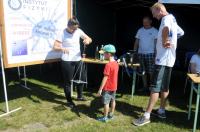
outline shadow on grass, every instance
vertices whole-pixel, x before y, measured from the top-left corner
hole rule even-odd
[[[193,119],[195,118],[191,118],[191,120],[187,120],[187,113],[185,112],[169,111],[167,111],[166,116],[167,114],[167,118],[165,119],[161,119],[156,116],[155,115],[151,116],[151,121],[154,122],[165,124],[169,124],[168,125],[177,127],[183,129],[192,129],[193,127]]]
[[[100,97],[95,97],[91,102],[89,106],[88,105],[82,104],[77,105],[75,109],[72,109],[73,112],[78,113],[77,115],[81,115],[79,114],[81,113],[91,118],[96,119],[98,117],[103,115],[103,106],[102,101]],[[142,109],[141,107],[134,106],[128,103],[122,102],[117,100],[116,103],[116,111],[124,115],[130,116],[136,118],[138,117],[138,112],[143,110]]]
[[[40,97],[44,99],[44,98],[41,94],[45,95],[46,96],[50,96],[55,95],[56,97],[56,94],[52,92],[50,92],[46,86],[44,90],[42,87],[42,85],[36,85],[30,82],[27,82],[28,88],[29,86],[32,90],[30,91],[22,87],[21,85],[24,85],[24,81],[19,79],[18,75],[17,68],[8,68],[10,69],[5,69],[6,80],[7,90],[8,99],[9,101],[12,100],[26,96],[27,96],[31,99],[36,102],[39,102],[31,97],[31,95],[35,95]],[[47,84],[53,84],[58,86],[61,87],[62,79],[62,78],[59,66],[55,65],[55,63],[50,64],[39,65],[27,66],[26,69],[27,78],[31,77],[42,82],[44,82]],[[4,96],[4,91],[2,81],[0,81],[0,84],[2,88],[0,90],[0,103],[5,101]],[[21,66],[21,73],[20,75],[21,79],[23,79],[23,69]],[[12,83],[12,85],[9,84]]]
[[[64,103],[65,99],[64,95],[59,95],[54,92],[51,91],[51,88],[42,86],[38,84],[34,84],[29,82],[28,84],[32,89],[33,90],[29,91],[23,88],[19,85],[13,85],[8,87],[8,96],[9,100],[18,99],[16,98],[26,97],[36,103],[40,103],[40,100],[44,100],[50,102],[58,104],[61,104],[53,108],[57,111],[63,111],[67,108],[64,108],[65,104],[66,103]],[[93,98],[93,99],[89,105],[89,106],[85,104],[78,104],[75,109],[70,110],[75,113],[80,117],[81,116],[80,114],[82,113],[87,116],[91,118],[96,119],[98,115],[103,114],[102,111],[103,106],[101,100],[101,98],[97,98],[93,95],[91,91],[97,92],[96,89],[86,89],[86,90],[91,92],[86,93],[86,96]],[[163,120],[161,120],[155,117],[152,117],[152,122],[158,122],[160,123],[173,125],[173,126],[181,128],[191,129],[193,125],[193,120],[194,120],[193,116],[189,122],[187,119],[187,113],[185,112],[169,111],[167,113],[167,119]],[[138,118],[139,114],[138,113],[142,112],[142,108],[122,101],[117,100],[117,102],[116,111],[124,115],[126,115],[134,118]],[[174,96],[169,97],[170,105],[180,108],[187,111],[186,105],[184,101],[180,99],[174,98]],[[2,91],[0,94],[0,102],[4,102],[4,96]],[[51,83],[54,81],[49,79],[47,79],[48,81],[44,83]],[[129,94],[130,90],[125,90],[125,94],[127,91]],[[52,76],[50,77],[46,77],[48,78],[52,78]],[[60,101],[60,100],[64,100],[64,101]],[[37,98],[33,97],[36,96]],[[53,83],[56,84],[58,83]],[[174,90],[176,89],[171,89]]]
[[[188,121],[187,118],[187,112],[173,111],[167,111],[167,119],[161,119],[159,118],[154,115],[151,116],[151,121],[154,122],[168,125],[183,129],[191,130],[193,126],[193,123],[194,117],[191,117],[191,120]],[[89,106],[84,104],[80,104],[76,106],[76,109],[72,110],[73,112],[78,113],[79,116],[81,113],[91,118],[95,119],[99,116],[102,116],[103,114],[103,105],[101,101],[101,98],[94,98],[91,102]],[[133,117],[134,119],[138,118],[141,114],[139,113],[143,113],[143,108],[121,101],[117,100],[116,103],[116,109],[117,113],[128,116]],[[93,95],[92,95],[92,96],[96,97]],[[192,113],[193,115],[195,114],[193,113]]]
[[[19,85],[15,85],[11,86],[8,87],[8,96],[9,101],[12,100],[23,97],[27,97],[28,98],[34,102],[36,103],[40,103],[40,100],[43,100],[55,103],[64,105],[65,103],[61,101],[57,100],[60,99],[65,99],[64,95],[62,96],[50,91],[52,89],[50,88],[38,85],[31,83],[29,83],[29,88],[30,86],[31,90],[28,90],[23,88]],[[0,102],[4,102],[4,99],[2,98],[0,98]],[[38,98],[35,98],[36,97]]]

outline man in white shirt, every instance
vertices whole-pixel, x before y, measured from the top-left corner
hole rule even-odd
[[[200,73],[200,48],[197,53],[194,55],[192,57],[190,61],[190,67],[191,73],[197,74],[195,73]]]
[[[142,76],[143,82],[143,84],[144,88],[140,90],[143,90],[148,91],[148,83],[149,85],[151,78],[152,80],[152,75],[154,67],[155,61],[155,46],[157,38],[158,32],[159,31],[155,28],[151,26],[152,22],[151,18],[149,16],[145,16],[143,19],[143,27],[142,27],[138,30],[136,35],[135,37],[134,50],[138,51],[139,60],[141,65],[139,69],[140,72],[145,72],[145,75]],[[148,78],[150,79],[147,79]]]
[[[144,124],[150,123],[150,115],[154,106],[156,103],[159,97],[159,92],[160,94],[161,100],[160,107],[156,113],[160,118],[166,118],[165,112],[166,100],[169,93],[169,87],[171,75],[172,68],[175,62],[176,55],[177,39],[179,37],[183,35],[184,33],[183,31],[177,24],[175,17],[167,12],[165,7],[163,4],[156,2],[151,8],[152,13],[155,18],[159,20],[161,19],[161,22],[158,34],[157,42],[156,47],[156,52],[155,69],[153,75],[153,79],[151,83],[150,90],[151,90],[149,102],[144,114],[144,115],[133,121],[134,125],[139,126],[146,125]]]
[[[80,69],[82,68],[79,68],[81,61],[80,41],[80,37],[83,41],[84,45],[89,45],[92,41],[92,39],[87,35],[79,28],[79,24],[78,20],[74,17],[72,18],[70,18],[68,22],[67,28],[65,28],[61,34],[57,36],[56,40],[55,40],[53,48],[57,51],[62,52],[61,63],[62,71],[64,82],[64,91],[67,102],[68,102],[67,105],[72,108],[75,106],[74,102],[72,101],[71,92],[71,80],[73,80],[75,74],[80,77],[82,77],[78,79],[84,80],[83,70]],[[86,99],[84,99],[82,94],[84,85],[80,83],[77,87],[77,98],[79,101],[83,101]]]

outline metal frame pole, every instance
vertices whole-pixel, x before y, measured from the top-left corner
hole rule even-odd
[[[0,50],[1,64],[2,73],[3,83],[4,93],[6,108],[6,113],[5,113],[1,115],[0,116],[1,117],[2,117],[16,111],[21,109],[21,107],[18,108],[14,110],[10,111],[9,109],[8,98],[7,94],[6,81],[5,73],[4,68],[3,58],[2,47],[2,36],[1,38],[2,33],[0,29]],[[1,30],[1,26],[0,28]]]
[[[31,88],[27,87],[27,81],[26,70],[26,66],[23,66],[23,70],[24,78],[24,85],[20,85],[24,88],[29,90],[33,90]]]

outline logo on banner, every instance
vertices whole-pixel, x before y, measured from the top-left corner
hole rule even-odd
[[[21,9],[22,5],[22,1],[20,0],[8,0],[8,6],[13,10],[17,10]]]

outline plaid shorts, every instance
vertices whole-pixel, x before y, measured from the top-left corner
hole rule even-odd
[[[155,69],[154,70],[151,84],[150,88],[151,92],[157,93],[160,92],[167,92],[169,89],[170,81],[171,77],[172,67],[165,66],[155,65]]]
[[[138,54],[139,60],[141,66],[139,68],[139,72],[145,71],[147,73],[152,73],[154,69],[155,63],[155,54],[154,53],[150,53],[148,54]]]

